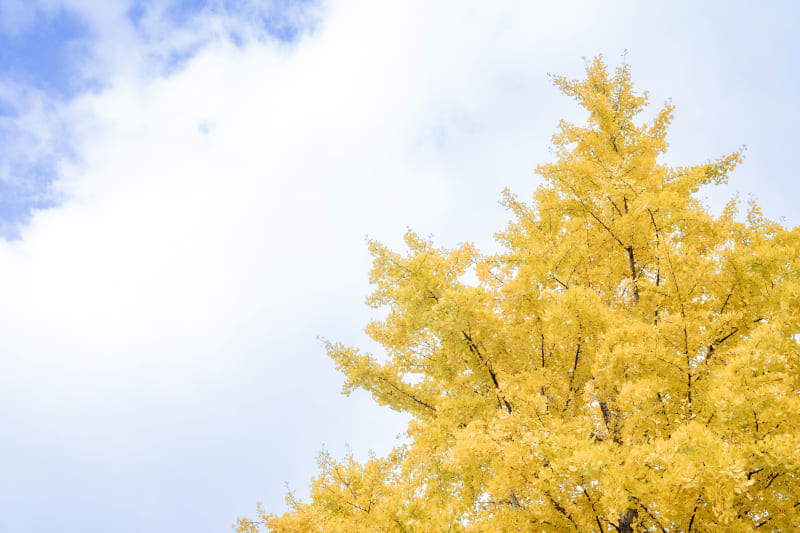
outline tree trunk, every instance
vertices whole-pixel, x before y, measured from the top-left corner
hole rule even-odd
[[[621,515],[617,526],[617,531],[620,533],[633,533],[633,529],[632,525],[633,521],[637,516],[638,512],[634,509],[629,508],[624,515]]]

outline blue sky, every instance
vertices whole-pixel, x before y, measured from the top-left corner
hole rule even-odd
[[[551,159],[549,140],[559,119],[583,120],[580,110],[552,87],[547,72],[580,77],[586,58],[601,53],[615,66],[626,48],[637,88],[650,90],[654,106],[671,97],[676,106],[667,161],[680,165],[701,162],[747,145],[746,159],[725,187],[701,192],[713,210],[734,194],[756,197],[769,217],[800,225],[795,158],[799,117],[798,10],[794,2],[616,3],[611,11],[594,2],[526,2],[184,1],[0,0],[0,290],[5,304],[0,310],[0,423],[0,531],[34,532],[46,525],[64,532],[221,531],[262,501],[267,509],[282,509],[285,481],[303,495],[322,445],[338,456],[348,443],[357,456],[389,450],[404,427],[403,418],[375,406],[366,395],[340,396],[341,379],[325,356],[317,336],[376,350],[361,331],[373,312],[363,306],[370,264],[364,234],[399,248],[407,225],[447,246],[469,239],[488,252],[508,216],[497,203],[504,187],[528,197],[537,184],[534,167]]]
[[[60,11],[49,15],[34,11],[22,26],[13,28],[5,27],[1,39],[0,65],[7,80],[35,87],[53,94],[68,96],[80,89],[80,81],[75,74],[75,62],[78,58],[80,44],[88,38],[88,29],[78,17],[68,11]]]
[[[36,90],[45,92],[55,98],[68,97],[80,89],[81,83],[74,74],[73,63],[81,42],[86,39],[86,27],[73,15],[64,11],[48,16],[34,13],[26,16],[16,27],[3,24],[4,31],[0,35],[0,70],[3,74],[3,83],[16,85],[21,90]],[[52,162],[45,157],[38,157],[33,160],[15,151],[13,139],[20,132],[8,122],[20,117],[20,103],[12,95],[2,95],[0,99],[0,138],[2,142],[2,159],[12,175],[0,181],[0,217],[4,227],[9,227],[5,236],[13,236],[16,232],[15,225],[26,221],[31,207],[39,208],[54,205],[46,191],[54,177]]]

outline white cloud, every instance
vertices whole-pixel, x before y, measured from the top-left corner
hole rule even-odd
[[[118,68],[108,79],[107,89],[74,100],[56,116],[68,124],[78,162],[64,162],[58,188],[64,205],[36,213],[19,241],[0,244],[0,286],[7,304],[0,310],[0,336],[4,339],[7,385],[1,394],[34,429],[21,440],[39,435],[87,468],[72,482],[123,490],[99,472],[109,468],[132,484],[143,468],[155,480],[184,469],[198,440],[215,440],[221,425],[250,439],[268,439],[274,430],[285,437],[248,458],[266,461],[302,448],[306,476],[324,439],[336,438],[330,445],[387,446],[402,425],[390,417],[359,429],[359,417],[375,415],[360,399],[345,403],[335,396],[338,383],[313,336],[318,334],[354,341],[368,314],[362,307],[368,263],[363,237],[366,233],[398,239],[408,223],[428,232],[448,228],[458,188],[472,181],[468,173],[455,177],[441,153],[485,138],[491,126],[470,103],[489,96],[485,83],[464,86],[445,71],[451,67],[460,79],[472,68],[466,57],[460,65],[447,60],[450,51],[430,55],[446,38],[433,32],[424,39],[407,39],[421,13],[391,13],[392,31],[367,22],[378,14],[334,13],[318,33],[291,47],[272,41],[251,41],[242,49],[214,36],[196,57],[164,79],[145,69]],[[199,452],[203,462],[234,463],[236,435]],[[280,494],[285,477],[261,480],[259,490]],[[480,46],[465,37],[449,46]],[[286,419],[287,401],[300,420]],[[281,465],[268,464],[265,471],[280,472]],[[248,503],[262,497],[260,492],[248,495]],[[495,198],[502,184],[491,187]],[[314,397],[321,390],[331,399]]]

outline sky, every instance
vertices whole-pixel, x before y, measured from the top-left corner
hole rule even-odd
[[[343,380],[323,351],[322,338],[381,352],[363,333],[363,326],[380,312],[365,307],[370,263],[365,237],[377,239],[399,250],[407,227],[447,247],[469,240],[488,253],[497,249],[492,237],[509,219],[499,202],[505,186],[527,199],[539,182],[534,168],[553,159],[548,145],[559,120],[584,121],[582,110],[553,87],[548,73],[580,78],[587,60],[601,53],[612,67],[628,58],[637,88],[650,91],[653,111],[669,97],[676,106],[666,163],[698,164],[746,145],[745,160],[725,186],[699,193],[713,211],[734,195],[757,200],[768,217],[800,225],[796,163],[800,109],[799,8],[795,2],[577,2],[153,0],[0,0],[0,296],[0,531],[23,533],[49,528],[61,532],[227,532],[238,516],[253,516],[256,503],[281,512],[287,485],[303,496],[321,449],[340,457],[349,448],[358,457],[389,451],[405,428],[404,417],[373,404],[367,394],[340,395]]]

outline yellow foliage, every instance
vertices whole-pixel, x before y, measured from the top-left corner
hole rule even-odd
[[[561,124],[553,139],[557,160],[536,169],[543,179],[530,205],[505,192],[505,204],[514,215],[506,230],[496,234],[505,251],[484,256],[469,245],[443,249],[409,231],[405,255],[372,241],[371,306],[389,309],[385,319],[368,324],[367,333],[386,348],[384,360],[332,342],[326,349],[347,378],[345,389],[366,388],[379,403],[412,415],[408,444],[361,464],[347,456],[341,463],[323,455],[309,503],[289,500],[289,511],[277,517],[258,510],[259,520],[274,532],[697,531],[796,531],[800,524],[800,227],[790,231],[764,217],[753,203],[741,222],[733,200],[718,217],[710,215],[693,195],[702,186],[722,183],[741,158],[739,151],[698,166],[669,168],[657,160],[667,149],[665,135],[674,109],[669,103],[646,125],[635,121],[647,103],[647,95],[634,92],[627,64],[610,73],[599,57],[588,66],[584,81],[554,77],[555,84],[590,112],[587,125]],[[242,519],[236,531],[254,532],[259,524]],[[475,271],[479,283],[466,283],[466,274]]]

